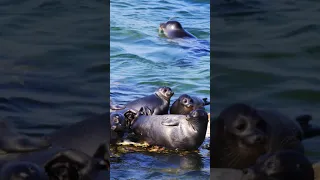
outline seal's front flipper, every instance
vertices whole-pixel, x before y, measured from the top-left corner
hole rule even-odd
[[[296,118],[296,122],[297,120],[303,130],[304,134],[303,140],[304,139],[311,138],[320,135],[320,126],[314,125],[315,124],[310,124],[311,119],[312,121],[312,117],[313,116],[305,114],[307,115],[301,115],[297,117]]]
[[[150,116],[151,115],[155,112],[147,106],[144,106],[140,108],[139,113],[142,115]]]
[[[129,125],[132,124],[137,118],[137,116],[138,118],[140,114],[139,113],[139,112],[132,109],[128,109],[130,110],[127,110],[124,114],[127,124],[127,127],[131,126]]]
[[[179,125],[179,121],[176,119],[166,119],[162,121],[161,124],[165,126],[178,126]]]
[[[206,100],[208,99],[206,98],[201,99],[204,101],[204,106],[209,105],[210,105],[210,101]]]

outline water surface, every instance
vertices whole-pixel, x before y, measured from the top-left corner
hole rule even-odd
[[[39,136],[51,132],[56,129],[79,121],[98,113],[108,112],[109,76],[108,45],[105,41],[109,39],[108,23],[109,15],[104,11],[109,7],[106,3],[98,1],[87,2],[69,1],[52,1],[36,0],[34,1],[0,1],[0,71],[1,75],[0,82],[0,114],[1,118],[12,122],[17,127],[19,132]]]

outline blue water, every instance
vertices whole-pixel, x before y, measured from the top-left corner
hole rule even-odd
[[[293,118],[301,114],[311,114],[313,117],[312,123],[320,125],[320,40],[320,6],[319,2],[313,1],[287,1],[283,0],[277,1],[218,1],[212,1],[212,9],[211,20],[212,24],[211,33],[212,40],[211,53],[211,68],[212,72],[211,77],[212,88],[211,90],[213,102],[212,113],[217,114],[224,108],[230,104],[239,101],[248,103],[256,107],[263,108],[273,108]],[[315,162],[320,160],[320,137],[317,137],[304,141],[306,154],[311,161]]]
[[[209,98],[210,94],[210,11],[210,6],[209,1],[196,1],[190,0],[180,1],[176,0],[170,1],[146,1],[122,0],[118,1],[112,0],[110,10],[110,89],[111,97],[115,103],[122,104],[140,97],[151,94],[160,86],[170,86],[175,93],[170,102],[174,102],[180,95],[185,93],[196,96]],[[198,178],[205,179],[209,179],[209,152],[201,148],[200,153],[188,156],[181,156],[173,154],[131,153],[121,155],[118,161],[112,162],[111,167],[111,179],[170,179],[174,178],[193,179]],[[169,40],[158,35],[158,30],[160,23],[165,22],[171,18],[179,21],[185,29],[196,36],[199,40]],[[210,111],[210,106],[205,110]],[[187,164],[193,166],[188,168]],[[205,139],[207,144],[209,139]]]
[[[72,1],[46,1],[42,0],[12,1],[0,1],[0,110],[0,118],[10,121],[17,127],[19,132],[35,136],[39,136],[53,131],[59,128],[79,121],[98,113],[108,112],[109,80],[109,65],[107,61],[109,46],[105,41],[109,38],[108,23],[109,17],[105,10],[109,6],[101,1],[84,2]]]

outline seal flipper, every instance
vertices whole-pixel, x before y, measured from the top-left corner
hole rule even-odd
[[[303,115],[301,115],[297,117],[296,118],[296,122],[297,120],[303,130],[304,134],[303,140],[304,139],[311,138],[320,135],[320,126],[317,126],[313,124],[308,123],[312,120],[312,116],[307,114]]]
[[[162,121],[161,124],[165,126],[178,126],[179,125],[179,121],[176,119],[166,119]]]
[[[13,127],[10,127],[11,125],[4,121],[0,121],[0,151],[7,153],[22,152],[27,152],[34,151],[46,148],[47,148],[52,145],[49,141],[43,138],[37,137],[32,137],[16,132],[15,131]]]
[[[204,101],[204,106],[209,105],[210,105],[210,101],[207,101],[207,98],[203,98],[202,100]]]
[[[140,114],[149,116],[153,114],[154,111],[147,106],[143,106],[145,107],[141,107],[139,111],[140,113]]]

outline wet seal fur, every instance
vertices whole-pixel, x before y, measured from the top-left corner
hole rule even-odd
[[[211,103],[207,101],[207,97],[202,99],[194,96],[190,96],[186,94],[183,94],[174,102],[170,108],[170,114],[181,114],[185,115],[190,113],[192,110],[201,109],[205,110],[204,106],[208,105]]]
[[[140,141],[146,141],[150,145],[154,145],[161,146],[165,147],[169,149],[190,150],[195,150],[199,148],[203,142],[205,138],[207,128],[208,120],[208,114],[203,110],[199,109],[191,112],[187,115],[153,115],[151,116],[141,115],[133,122],[131,127],[134,133],[139,136]]]
[[[160,23],[159,29],[159,33],[163,33],[166,37],[171,39],[176,38],[196,38],[196,37],[184,29],[181,24],[177,21],[168,21],[165,23]]]
[[[171,89],[170,87],[160,87],[154,94],[140,98],[130,102],[125,105],[126,108],[131,109],[138,111],[143,107],[144,108],[148,108],[144,110],[146,111],[150,111],[150,114],[153,115],[157,115],[168,114],[168,112],[170,104],[170,100],[174,93]]]
[[[52,144],[44,138],[32,137],[19,133],[14,129],[13,125],[6,121],[0,121],[0,154],[10,153],[25,152],[29,152],[47,148]]]
[[[262,154],[269,153],[284,149],[291,149],[303,153],[304,149],[301,142],[303,133],[301,128],[297,122],[275,111],[258,110],[242,103],[237,103],[229,106],[220,113],[216,120],[213,120],[213,122],[210,145],[212,153],[210,161],[211,168],[229,168],[240,169],[247,168],[253,164]]]
[[[241,180],[265,180],[269,179],[276,180],[314,180],[314,171],[311,162],[301,153],[295,151],[289,150],[284,151],[280,151],[264,155],[259,158],[253,166],[243,171],[244,175]]]

